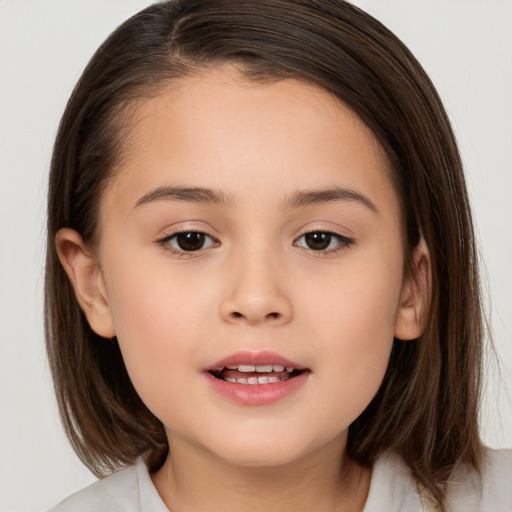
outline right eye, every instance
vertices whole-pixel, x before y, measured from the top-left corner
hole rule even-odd
[[[166,237],[159,242],[160,243],[165,246],[170,246],[171,250],[178,252],[193,252],[208,248],[216,245],[216,241],[210,236],[205,233],[197,231],[185,231],[179,232]]]

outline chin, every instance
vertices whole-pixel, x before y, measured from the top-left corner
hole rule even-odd
[[[318,448],[316,443],[308,439],[301,439],[296,436],[291,435],[287,428],[284,433],[278,433],[262,435],[253,435],[249,432],[242,436],[226,436],[221,445],[217,445],[214,450],[210,449],[217,456],[229,464],[247,468],[269,468],[290,465],[309,455]],[[226,446],[226,441],[230,442]]]

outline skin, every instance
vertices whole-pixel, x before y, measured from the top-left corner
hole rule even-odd
[[[323,90],[293,79],[266,84],[251,83],[226,65],[185,78],[169,86],[157,97],[141,103],[134,114],[129,149],[101,201],[99,242],[96,248],[87,247],[76,232],[65,228],[56,236],[59,254],[93,330],[107,338],[117,336],[130,377],[146,405],[165,425],[172,453],[153,481],[163,500],[173,512],[208,510],[279,510],[362,511],[368,491],[371,471],[356,466],[344,457],[348,427],[373,398],[383,378],[394,337],[406,340],[420,336],[422,312],[427,299],[428,255],[423,242],[413,251],[414,274],[404,277],[404,252],[399,202],[389,177],[388,163],[376,139],[355,114]],[[213,391],[204,378],[204,369],[238,350],[271,350],[309,369],[308,381],[292,394],[272,404],[257,406],[238,405]],[[227,203],[177,200],[171,196],[157,197],[156,189],[179,186],[215,189]],[[338,187],[361,196],[300,205],[289,204],[295,193]],[[199,251],[180,252],[173,234],[177,229],[207,233],[206,245]],[[334,232],[328,251],[308,248],[304,232]]]

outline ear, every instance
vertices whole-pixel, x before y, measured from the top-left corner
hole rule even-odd
[[[102,337],[111,338],[115,336],[115,330],[103,276],[97,260],[92,251],[86,246],[81,237],[75,230],[65,228],[58,231],[55,241],[59,259],[71,283],[78,301],[86,316],[92,330]]]
[[[423,332],[431,297],[431,268],[430,253],[422,237],[420,241],[414,249],[411,257],[412,265],[405,277],[401,294],[395,327],[394,337],[402,340],[409,340],[418,338]]]

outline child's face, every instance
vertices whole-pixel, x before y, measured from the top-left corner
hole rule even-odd
[[[132,382],[148,408],[165,424],[171,446],[191,447],[231,462],[246,465],[272,465],[292,462],[315,452],[343,450],[348,427],[370,402],[384,377],[394,335],[405,339],[419,335],[414,286],[403,280],[404,252],[398,200],[388,175],[387,162],[373,135],[356,116],[324,91],[298,81],[286,80],[270,84],[251,84],[227,66],[184,79],[167,88],[160,97],[144,102],[135,113],[127,156],[101,200],[98,267],[92,274],[99,289],[85,309],[93,328],[104,336],[117,336]],[[304,372],[286,381],[270,382],[290,375],[259,373],[270,380],[268,384],[231,383],[212,376],[224,367],[242,364],[284,365],[283,358]],[[221,377],[255,379],[258,375],[226,370]]]

